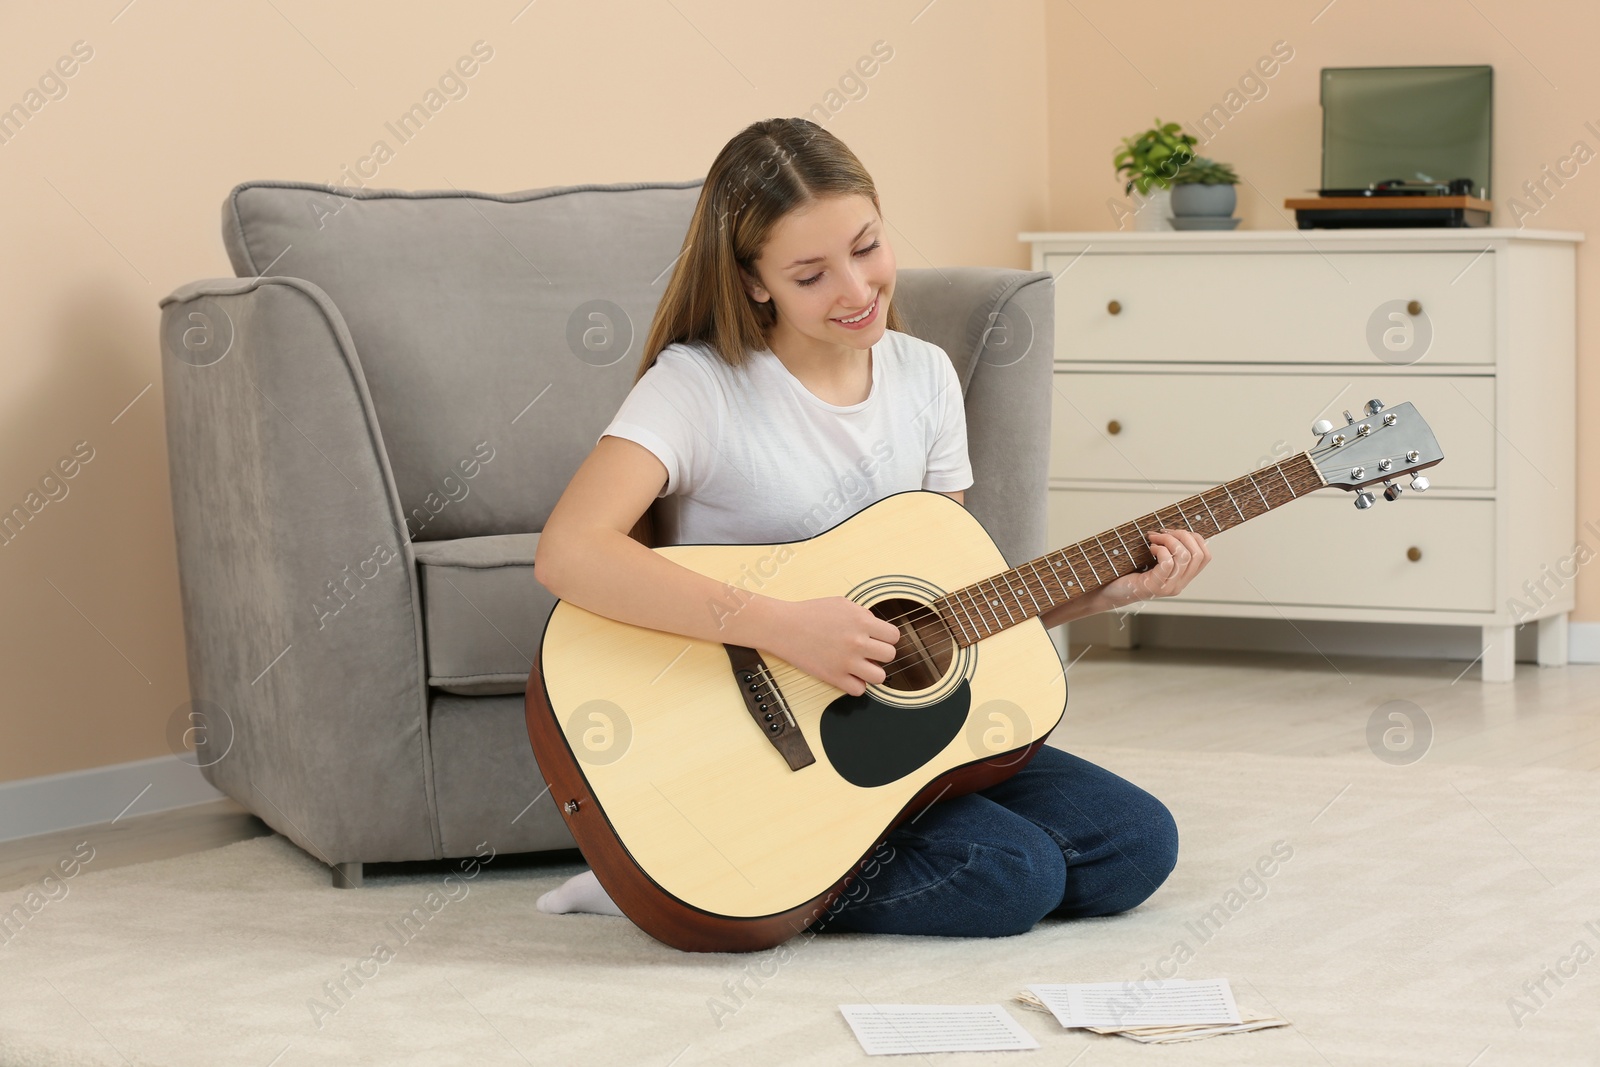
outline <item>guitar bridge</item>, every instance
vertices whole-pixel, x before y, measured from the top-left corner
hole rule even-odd
[[[759,653],[755,649],[731,644],[725,644],[735,678],[748,710],[757,725],[786,761],[791,770],[799,770],[816,762],[815,758],[787,703]]]

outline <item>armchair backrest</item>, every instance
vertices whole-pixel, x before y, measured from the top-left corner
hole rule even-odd
[[[239,277],[291,276],[323,289],[346,322],[370,394],[410,537],[420,541],[537,531],[631,388],[646,334],[682,245],[704,179],[681,182],[567,186],[510,193],[376,190],[287,181],[252,181],[234,187],[223,207],[223,240]],[[965,500],[1013,564],[1043,552],[1054,298],[1050,274],[985,267],[899,269],[896,288],[908,331],[945,349],[965,390],[974,487]]]
[[[702,180],[681,182],[569,186],[499,195],[464,191],[367,190],[298,182],[254,181],[233,188],[223,208],[224,242],[237,276],[286,275],[309,281],[327,292],[349,327],[376,412],[410,535],[415,541],[536,531],[630,388],[648,328],[688,227]]]

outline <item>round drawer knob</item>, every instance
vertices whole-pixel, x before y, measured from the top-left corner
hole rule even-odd
[[[1422,553],[1419,547],[1412,546],[1407,549],[1406,555],[1408,559],[1413,562],[1421,561]]]
[[[1412,316],[1420,315],[1422,311],[1422,306],[1420,302],[1416,300],[1412,300],[1407,303],[1406,311]]]
[[[1108,312],[1112,315],[1119,315],[1123,307],[1118,300],[1112,300],[1108,303],[1107,308]]]
[[[1107,433],[1111,435],[1116,435],[1120,434],[1122,427],[1121,423],[1116,420],[1110,420],[1107,425]]]

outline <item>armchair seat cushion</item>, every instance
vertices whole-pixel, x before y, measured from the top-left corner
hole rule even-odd
[[[413,543],[422,587],[427,667],[430,686],[459,695],[523,694],[536,650],[555,599],[534,577],[534,555],[539,533],[483,536]]]

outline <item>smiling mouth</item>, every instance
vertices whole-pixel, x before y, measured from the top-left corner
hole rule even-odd
[[[871,316],[877,307],[878,299],[876,296],[870,307],[858,315],[850,318],[838,318],[833,320],[835,321],[847,324],[853,324],[861,321]]]

